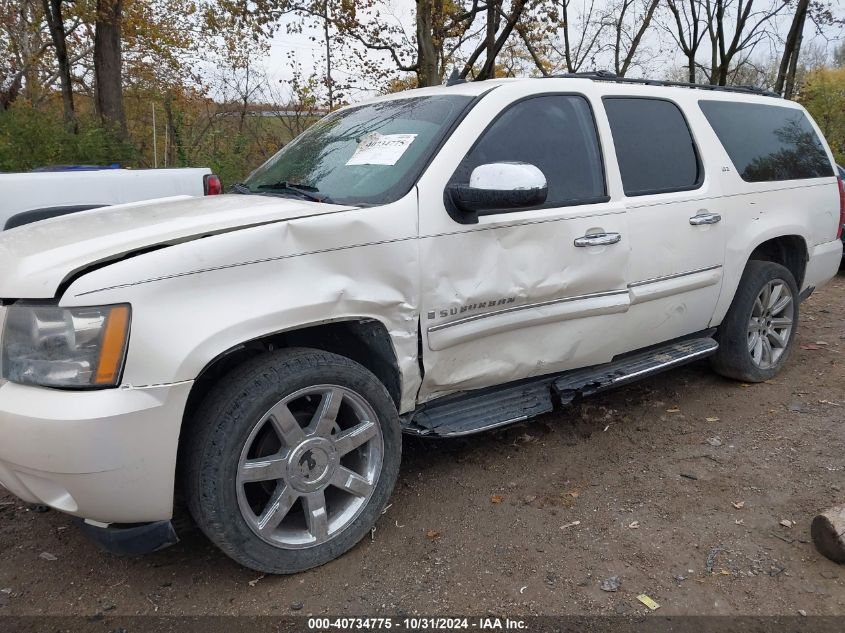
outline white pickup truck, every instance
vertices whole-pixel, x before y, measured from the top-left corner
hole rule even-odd
[[[27,173],[0,174],[0,230],[6,230],[45,219],[105,206],[184,195],[195,196],[222,194],[221,181],[207,168],[189,168],[134,170],[110,168],[74,167],[60,167]]]

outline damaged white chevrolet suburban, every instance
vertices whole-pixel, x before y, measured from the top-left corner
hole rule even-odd
[[[264,573],[290,573],[324,563],[347,551],[371,529],[388,501],[399,471],[402,432],[434,437],[465,435],[550,412],[556,405],[706,356],[718,373],[751,383],[771,378],[784,364],[793,345],[801,300],[836,273],[842,254],[843,193],[828,146],[800,105],[747,90],[654,84],[597,75],[479,82],[419,90],[377,99],[330,114],[267,162],[229,195],[92,210],[11,230],[0,235],[0,280],[3,380],[0,390],[0,482],[14,494],[84,519],[85,530],[112,551],[139,552],[171,544],[175,490],[180,492],[203,533],[232,558]]]

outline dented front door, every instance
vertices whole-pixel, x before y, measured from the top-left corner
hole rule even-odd
[[[538,101],[507,116],[509,106],[488,105],[487,112],[472,111],[487,121],[493,120],[486,133],[498,123],[509,132],[481,152],[480,162],[515,160],[536,164],[550,181],[550,201],[569,195],[565,187],[579,188],[584,178],[594,179],[594,185],[578,192],[584,201],[565,200],[560,205],[481,216],[477,224],[464,224],[449,216],[442,192],[450,179],[467,177],[465,161],[483,144],[484,135],[476,145],[454,135],[442,152],[455,158],[433,166],[420,182],[421,337],[424,374],[419,402],[452,392],[475,389],[554,372],[609,361],[621,345],[615,336],[630,305],[627,274],[629,251],[628,231],[625,206],[607,197],[600,152],[587,157],[600,174],[568,174],[563,183],[552,183],[556,169],[568,169],[567,161],[578,161],[578,152],[560,150],[557,159],[534,154],[533,146],[544,142],[536,137],[526,143],[510,137],[512,133],[524,136],[531,130],[520,129],[521,122],[536,120],[546,130],[558,125],[572,125],[590,113],[587,100],[572,103]],[[598,235],[615,236],[615,243],[601,244]],[[580,123],[594,125],[590,119]]]

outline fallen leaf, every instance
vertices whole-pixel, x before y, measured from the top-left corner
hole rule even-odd
[[[495,494],[491,496],[491,503],[495,504],[499,504],[503,502],[504,497],[500,495],[496,494]]]
[[[730,576],[731,574],[731,572],[727,570],[723,569],[719,571],[719,574],[725,576]]]
[[[732,502],[733,507],[737,509],[741,509],[744,507],[745,503],[745,501],[741,501],[737,502]]]
[[[716,422],[720,421],[720,418],[718,417],[707,417],[706,420],[708,422]]]
[[[440,538],[442,534],[438,531],[433,530],[429,530],[426,534],[426,536],[429,540],[434,541]]]
[[[565,493],[564,496],[572,497],[573,498],[577,498],[580,496],[580,492],[577,490],[573,490]]]
[[[646,594],[637,595],[637,599],[651,610],[653,611],[661,607],[660,605]]]

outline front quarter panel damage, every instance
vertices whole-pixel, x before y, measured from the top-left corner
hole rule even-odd
[[[133,324],[124,382],[137,386],[194,379],[216,356],[241,343],[276,333],[321,323],[354,319],[373,319],[381,322],[389,333],[402,377],[402,411],[413,409],[420,379],[417,361],[418,297],[417,205],[415,191],[395,203],[259,226],[180,244],[108,266],[78,278],[62,297],[62,305],[87,305],[129,301],[133,307]]]

